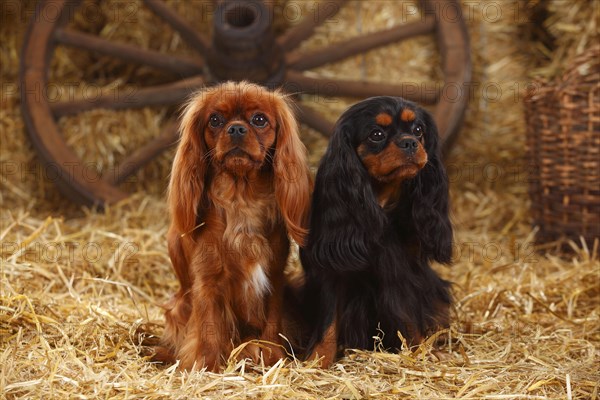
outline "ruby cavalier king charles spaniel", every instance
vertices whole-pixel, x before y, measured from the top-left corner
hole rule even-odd
[[[240,356],[272,364],[286,355],[281,344],[284,273],[290,246],[289,236],[300,245],[304,243],[310,203],[311,180],[306,161],[306,150],[299,138],[297,125],[288,98],[279,91],[271,91],[249,82],[228,82],[199,92],[188,103],[182,116],[180,138],[173,165],[168,192],[171,223],[167,237],[169,255],[180,285],[179,289],[165,307],[166,326],[161,345],[157,350],[155,360],[171,363],[178,359],[182,369],[202,368],[217,371],[234,348],[249,340]]]

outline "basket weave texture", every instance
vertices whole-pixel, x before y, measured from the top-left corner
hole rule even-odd
[[[529,191],[532,203],[533,224],[539,227],[537,242],[544,243],[565,239],[578,241],[582,236],[589,245],[600,236],[600,46],[594,46],[575,58],[563,75],[552,82],[539,81],[535,89],[529,91],[525,99],[527,130],[527,154],[531,167],[529,174]]]

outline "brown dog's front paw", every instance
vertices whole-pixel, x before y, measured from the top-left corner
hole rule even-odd
[[[282,346],[274,343],[268,343],[261,341],[252,341],[247,343],[242,351],[238,355],[237,359],[251,359],[256,364],[261,364],[261,357],[265,365],[271,366],[278,362],[281,359],[285,358],[286,356]]]
[[[192,355],[190,354],[182,356],[179,368],[183,370],[191,371],[193,369],[199,371],[204,368],[212,372],[218,372],[221,366],[220,361],[220,355],[213,353],[207,353],[199,352],[198,354]]]
[[[155,346],[154,349],[154,353],[151,357],[151,361],[157,363],[165,365],[174,364],[176,360],[175,357],[169,348],[162,346]]]
[[[254,342],[248,342],[240,352],[237,357],[238,360],[247,359],[251,359],[254,363],[258,363],[260,360],[261,349],[259,344]]]
[[[262,352],[265,365],[272,366],[280,360],[286,358],[286,353],[281,345],[273,344],[268,344],[263,348]]]

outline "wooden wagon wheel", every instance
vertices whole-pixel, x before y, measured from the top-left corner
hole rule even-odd
[[[302,51],[297,49],[299,44],[312,35],[316,27],[337,13],[344,0],[327,1],[320,12],[287,30],[282,36],[275,38],[271,26],[269,5],[257,0],[230,0],[223,2],[214,1],[215,9],[212,41],[208,40],[161,0],[144,0],[144,4],[173,28],[190,45],[200,54],[198,58],[168,55],[122,43],[116,43],[85,33],[66,28],[66,24],[79,4],[78,0],[47,0],[39,2],[25,38],[21,62],[22,109],[30,138],[44,163],[53,165],[60,189],[70,198],[80,203],[100,205],[115,202],[127,196],[117,186],[138,169],[173,144],[177,136],[175,123],[169,123],[159,136],[134,152],[123,162],[118,174],[110,179],[89,179],[82,162],[65,142],[57,123],[60,117],[98,108],[123,109],[179,104],[194,90],[227,79],[249,79],[270,86],[282,86],[295,92],[319,95],[362,98],[379,95],[402,96],[423,104],[435,105],[434,114],[443,141],[447,147],[456,136],[466,108],[467,96],[460,94],[470,80],[471,70],[468,38],[459,3],[455,0],[422,0],[424,18],[419,21],[335,43],[318,50]],[[49,102],[43,88],[47,87],[50,62],[57,45],[71,46],[172,72],[183,78],[179,82],[138,89],[134,98],[122,99],[101,95],[93,99]],[[444,88],[435,92],[418,90],[414,85],[403,83],[372,83],[309,77],[303,71],[336,61],[385,45],[426,34],[436,34],[444,76]],[[305,124],[327,135],[332,131],[332,123],[313,109],[300,104],[299,118]]]

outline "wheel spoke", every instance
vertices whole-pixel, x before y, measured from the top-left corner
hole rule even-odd
[[[290,67],[297,70],[304,70],[316,67],[362,53],[374,48],[416,36],[431,33],[435,27],[435,22],[434,18],[426,18],[425,20],[405,25],[401,25],[390,29],[369,34],[330,45],[324,48],[309,52],[297,50],[286,55],[286,64]]]
[[[311,128],[318,131],[327,137],[331,136],[333,131],[334,123],[327,119],[318,112],[302,104],[298,104],[299,111],[298,116],[301,122],[305,124]]]
[[[128,89],[116,89],[111,93],[87,99],[81,99],[69,101],[63,101],[49,104],[51,109],[56,118],[63,116],[76,114],[81,112],[99,108],[111,109],[115,110],[140,108],[148,106],[162,106],[180,103],[186,99],[191,93],[204,85],[204,79],[201,77],[194,77],[188,79],[169,84],[160,85],[152,87],[139,89],[135,88]]]
[[[322,24],[323,22],[337,13],[346,0],[334,0],[316,4],[316,9],[314,15],[307,16],[297,25],[291,28],[281,36],[279,37],[278,42],[285,52],[295,48],[303,41],[312,35],[316,27]]]
[[[198,50],[202,55],[206,56],[210,47],[209,41],[202,35],[194,29],[192,25],[179,16],[174,10],[169,7],[161,0],[144,0],[144,2],[149,9],[156,15],[161,18],[171,26],[176,31],[180,34],[182,38]]]
[[[333,96],[363,98],[375,96],[400,96],[422,104],[434,104],[437,102],[439,95],[438,89],[424,91],[418,83],[407,83],[395,84],[364,82],[323,78],[314,78],[306,76],[299,72],[293,71],[287,71],[286,76],[286,88],[292,90],[302,93],[307,93],[328,96]]]
[[[99,38],[96,36],[67,29],[57,29],[55,33],[55,39],[62,44],[84,49],[119,58],[129,61],[158,68],[172,72],[181,76],[189,76],[201,74],[203,65],[202,60],[161,53],[156,51],[141,49],[129,44],[118,43],[114,43],[108,40]]]
[[[136,150],[121,163],[116,174],[108,178],[109,183],[113,185],[117,185],[123,182],[138,170],[171,146],[177,141],[178,133],[178,124],[174,121],[170,121],[161,132],[160,135],[140,148]]]

